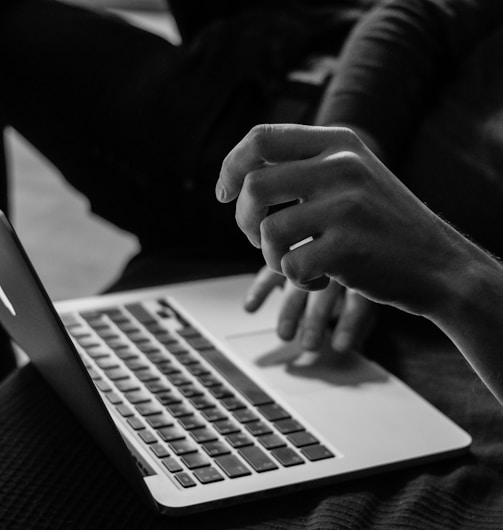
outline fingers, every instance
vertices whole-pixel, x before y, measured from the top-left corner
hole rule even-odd
[[[283,303],[278,317],[277,332],[280,338],[284,340],[292,340],[295,336],[301,320],[303,316],[308,293],[304,291],[299,290],[288,281],[285,286]]]
[[[334,350],[339,353],[347,353],[355,349],[360,349],[373,327],[375,320],[375,304],[352,290],[347,290],[346,293],[344,303],[340,312],[338,321],[332,335],[331,345]]]
[[[246,294],[244,305],[245,310],[249,312],[253,312],[260,308],[263,303],[273,289],[278,286],[283,285],[285,278],[284,276],[276,273],[271,270],[265,265],[256,275],[251,286]]]
[[[248,173],[242,184],[242,188],[236,204],[236,221],[239,227],[245,234],[253,245],[259,248],[261,244],[260,224],[269,213],[269,207],[275,205],[284,205],[291,202],[305,199],[313,185],[315,170],[311,161],[300,161],[296,162],[287,162],[281,165],[269,166]]]
[[[308,351],[316,351],[320,349],[322,345],[332,317],[333,311],[339,297],[343,294],[344,288],[335,281],[331,281],[326,289],[309,294],[305,310],[304,315],[300,338],[302,348]]]
[[[325,232],[311,241],[284,254],[281,260],[281,271],[298,289],[311,291],[325,289],[329,283],[329,279],[324,272],[329,269],[329,263],[331,259],[332,250],[327,242],[327,237]]]
[[[263,256],[269,268],[283,275],[282,264],[283,256],[295,248],[302,248],[302,242],[321,236],[325,228],[325,216],[319,216],[320,210],[318,204],[308,202],[289,206],[266,217],[260,225],[260,237]]]
[[[344,148],[359,140],[349,129],[341,128],[313,127],[291,124],[279,124],[277,125],[262,125],[254,127],[234,148],[225,158],[216,187],[216,196],[220,202],[229,202],[237,197],[241,189],[243,181],[248,173],[262,167],[267,163],[274,163],[307,159],[315,156],[324,151],[327,147],[332,146]]]

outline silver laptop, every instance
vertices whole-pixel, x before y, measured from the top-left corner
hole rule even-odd
[[[470,436],[381,366],[355,354],[337,363],[328,350],[318,355],[301,351],[296,343],[281,343],[274,331],[281,296],[272,296],[260,312],[251,316],[242,310],[242,298],[252,277],[247,275],[82,299],[52,305],[4,214],[0,218],[0,321],[46,379],[136,489],[162,514],[183,514],[251,500],[460,454],[470,446]]]

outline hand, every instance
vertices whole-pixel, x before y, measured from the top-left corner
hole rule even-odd
[[[285,276],[299,289],[317,290],[326,288],[331,278],[347,288],[353,288],[371,300],[387,303],[414,313],[427,314],[443,303],[448,276],[455,274],[466,257],[456,249],[461,236],[426,207],[380,162],[351,130],[343,128],[329,128],[292,125],[257,126],[231,151],[224,161],[216,191],[220,201],[228,202],[237,197],[236,212],[237,223],[253,244],[261,248],[268,267]],[[269,208],[274,205],[286,205],[283,209],[270,213]],[[312,238],[308,244],[296,245],[307,238]]]
[[[346,289],[333,280],[329,284],[325,289],[317,292],[311,293],[297,289],[290,281],[286,281],[284,276],[274,272],[266,266],[260,270],[248,292],[245,301],[245,309],[251,312],[256,311],[262,304],[274,288],[284,285],[284,294],[282,306],[278,319],[277,331],[279,336],[284,340],[292,340],[298,332],[302,348],[308,351],[316,351],[320,349],[324,341],[325,335],[330,328],[334,317],[338,317],[337,322],[331,336],[331,346],[337,353],[344,354],[361,348],[374,323],[374,304],[355,292]]]

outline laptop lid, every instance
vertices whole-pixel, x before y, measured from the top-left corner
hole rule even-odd
[[[141,473],[114,424],[96,388],[88,376],[85,367],[17,236],[4,213],[0,211],[0,322],[12,339],[29,357],[31,361],[60,397],[71,409],[88,431],[146,502],[152,504],[152,499],[141,477]]]

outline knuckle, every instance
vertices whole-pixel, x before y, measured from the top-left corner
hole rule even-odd
[[[305,270],[292,258],[290,254],[286,254],[281,261],[281,267],[282,271],[288,279],[298,287],[304,285],[308,282],[308,278]]]
[[[260,231],[262,240],[270,244],[276,243],[280,238],[281,231],[275,216],[271,215],[263,219],[260,225]]]
[[[245,178],[243,185],[243,190],[251,199],[255,200],[259,200],[262,195],[263,181],[260,171],[255,170],[248,173]]]
[[[253,127],[248,134],[250,143],[253,147],[256,152],[262,152],[267,145],[270,137],[274,130],[274,125],[270,124],[260,124]]]

